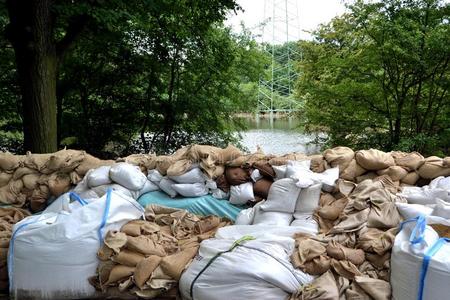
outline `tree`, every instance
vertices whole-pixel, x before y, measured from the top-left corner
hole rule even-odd
[[[22,108],[24,139],[25,149],[35,152],[51,152],[57,150],[57,106],[61,107],[61,103],[57,104],[57,80],[66,54],[83,32],[114,32],[120,28],[124,30],[131,24],[143,24],[148,21],[149,26],[158,25],[152,29],[160,29],[159,22],[170,20],[159,13],[169,7],[188,9],[184,12],[180,10],[180,22],[196,20],[197,24],[195,34],[203,33],[212,23],[223,20],[225,14],[228,10],[238,8],[234,0],[193,1],[182,1],[168,0],[155,3],[151,1],[87,0],[74,2],[70,1],[34,0],[24,1],[6,0],[10,21],[6,30],[7,36],[14,49],[22,101]],[[183,16],[190,18],[185,20]]]
[[[303,75],[299,81],[298,92],[307,98],[306,106],[309,125],[328,130],[331,144],[341,144],[359,147],[380,147],[386,149],[418,150],[428,152],[434,152],[439,148],[448,152],[449,142],[449,133],[450,97],[448,91],[450,80],[450,44],[449,3],[437,0],[413,0],[407,1],[390,0],[373,2],[355,1],[350,7],[350,13],[335,19],[315,32],[315,40],[311,42],[303,42],[301,46],[304,53],[304,61],[299,65]]]

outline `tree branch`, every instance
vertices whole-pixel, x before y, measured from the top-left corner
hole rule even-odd
[[[62,39],[56,44],[56,48],[58,59],[60,60],[71,46],[72,46],[74,42],[80,35],[85,28],[90,18],[86,15],[79,15],[71,18],[67,27],[66,33]]]

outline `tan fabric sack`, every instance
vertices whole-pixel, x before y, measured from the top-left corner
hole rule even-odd
[[[401,179],[401,182],[410,185],[415,185],[417,181],[418,181],[420,177],[418,173],[414,171],[409,173],[406,176]]]
[[[351,181],[355,181],[356,177],[360,176],[366,172],[366,170],[359,165],[356,161],[355,159],[352,159],[348,165],[344,170],[340,170],[340,178]]]
[[[419,168],[418,173],[422,178],[429,179],[433,179],[440,176],[450,176],[450,168],[445,166],[444,164],[444,160],[441,158],[435,156],[431,156],[426,158],[424,164]]]
[[[358,164],[367,170],[373,170],[375,171],[385,169],[392,166],[396,165],[394,159],[390,153],[386,153],[382,151],[374,149],[367,150],[363,150],[356,152],[355,157]]]
[[[359,249],[354,249],[346,247],[343,246],[335,241],[330,241],[326,248],[328,256],[338,260],[347,260],[354,264],[355,265],[359,265],[363,263],[365,259],[365,254],[363,250]]]
[[[194,257],[197,253],[198,247],[191,247],[193,248],[188,248],[180,252],[173,254],[169,256],[165,256],[161,261],[160,265],[163,272],[168,275],[177,280],[179,280],[183,271]]]
[[[167,170],[167,175],[170,176],[178,176],[184,174],[190,169],[192,165],[192,161],[187,159],[181,159],[177,161],[176,161],[172,164],[171,164]]]
[[[310,168],[313,172],[320,173],[324,172],[327,168],[327,163],[323,155],[322,154],[318,154],[316,155],[312,155],[307,157],[307,159],[311,160],[311,164]]]
[[[136,266],[139,262],[145,258],[142,254],[124,249],[125,250],[122,250],[116,255],[112,257],[112,260],[117,263],[120,264],[132,267],[136,267]]]
[[[157,268],[161,261],[161,257],[153,255],[152,255],[140,261],[137,265],[134,274],[134,280],[137,286],[142,290],[145,284],[149,279],[154,270]]]
[[[8,184],[8,183],[11,179],[13,175],[9,173],[4,172],[0,172],[0,187],[2,187]]]
[[[408,153],[397,151],[395,151],[390,153],[393,157],[395,161],[396,165],[403,167],[408,171],[413,171],[418,169],[425,161],[424,157],[420,154],[421,153],[415,152]]]
[[[392,166],[378,171],[377,170],[377,174],[381,176],[382,175],[387,175],[394,181],[399,181],[403,179],[408,173],[408,171],[404,168],[400,166]]]
[[[339,146],[341,147],[337,147],[330,149],[328,149],[324,151],[323,155],[328,163],[329,164],[333,167],[335,167],[339,166],[339,170],[343,170],[349,165],[355,154],[353,150],[347,147],[343,147]]]
[[[289,300],[335,300],[339,299],[339,290],[334,277],[330,270],[319,277],[315,279],[312,283],[303,287],[297,294],[292,296]]]
[[[11,171],[19,167],[19,165],[24,158],[23,157],[23,156],[14,155],[8,152],[2,153],[4,152],[0,152],[0,170],[5,171]]]

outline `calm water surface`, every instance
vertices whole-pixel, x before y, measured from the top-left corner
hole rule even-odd
[[[306,154],[312,154],[320,152],[320,145],[312,143],[316,137],[316,134],[305,134],[300,127],[300,123],[298,119],[285,117],[281,118],[274,118],[272,123],[269,118],[259,118],[259,120],[253,116],[254,117],[242,118],[242,121],[247,125],[248,130],[240,132],[242,137],[241,143],[250,151],[252,152],[256,151],[258,144],[266,154],[282,154],[294,152],[302,152]],[[325,135],[320,134],[321,137]]]

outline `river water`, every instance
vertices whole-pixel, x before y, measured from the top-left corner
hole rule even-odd
[[[251,152],[256,151],[258,144],[266,154],[275,154],[279,155],[294,152],[301,152],[307,154],[314,154],[320,152],[320,145],[313,143],[316,137],[316,134],[307,134],[303,132],[298,119],[285,117],[274,118],[272,123],[269,118],[260,118],[258,119],[253,116],[244,118],[241,119],[248,129],[239,133],[242,135],[241,143]],[[321,138],[324,135],[320,134]]]

